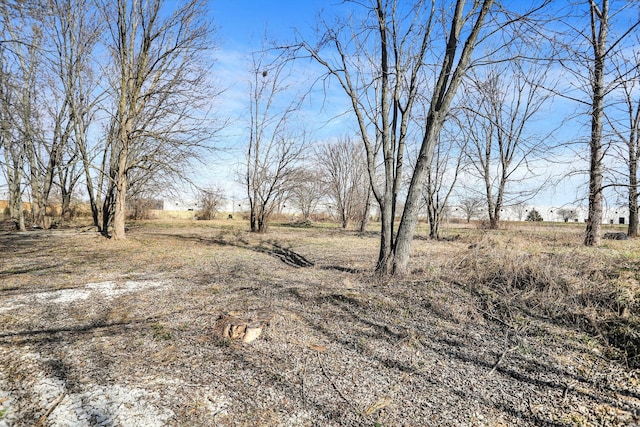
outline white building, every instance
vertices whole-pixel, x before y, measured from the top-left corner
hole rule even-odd
[[[535,209],[540,214],[544,221],[551,222],[577,222],[582,223],[586,222],[588,215],[588,208],[585,206],[566,206],[517,205],[501,208],[500,220],[505,221],[524,221],[532,210]],[[628,207],[620,206],[622,207],[605,207],[603,214],[603,224],[628,224],[629,218]],[[451,210],[452,218],[462,219],[466,219],[465,210],[460,206],[453,206]],[[472,219],[488,219],[487,213],[483,210],[478,214],[473,216]]]

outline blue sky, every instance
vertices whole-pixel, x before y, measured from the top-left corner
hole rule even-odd
[[[246,125],[249,98],[247,85],[249,77],[249,59],[252,51],[260,49],[265,33],[269,39],[282,44],[292,40],[296,31],[307,37],[312,33],[319,11],[333,7],[340,1],[326,0],[301,0],[297,1],[281,0],[268,1],[248,0],[220,1],[214,0],[210,3],[212,20],[216,29],[215,39],[217,46],[214,56],[216,61],[213,72],[214,78],[225,91],[217,101],[220,105],[218,111],[230,118],[230,124],[222,133],[217,144],[225,149],[218,152],[203,169],[201,184],[224,187],[228,197],[238,199],[244,196],[242,187],[235,182],[235,173],[242,158],[247,134]],[[304,104],[301,114],[312,133],[311,138],[316,139],[342,135],[347,132],[345,119],[330,120],[337,114],[344,111],[347,107],[343,100],[333,103],[323,104],[327,107],[322,111],[324,95],[318,91],[311,94]],[[320,71],[315,64],[307,63],[297,65],[302,70],[315,67],[318,75]],[[332,128],[341,128],[343,133],[338,135]],[[302,71],[308,78],[314,73]],[[335,98],[341,98],[342,93],[338,93]]]
[[[293,34],[293,29],[297,28],[301,31],[305,31],[313,26],[318,12],[323,8],[328,8],[339,2],[332,0],[212,0],[211,5],[212,17],[217,30],[217,38],[224,49],[250,49],[258,45],[266,29],[270,34],[285,38]]]

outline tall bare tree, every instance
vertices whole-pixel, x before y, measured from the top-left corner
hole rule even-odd
[[[476,174],[484,184],[486,203],[490,229],[499,229],[500,214],[505,205],[512,205],[532,196],[539,189],[526,190],[519,188],[514,192],[509,192],[509,186],[517,183],[521,186],[526,179],[538,176],[531,164],[543,154],[548,155],[550,147],[546,141],[550,140],[551,132],[545,130],[546,134],[542,135],[539,127],[534,135],[529,129],[553,94],[545,88],[553,86],[547,82],[548,66],[528,65],[514,59],[510,63],[493,65],[482,75],[473,72],[468,90],[469,99],[465,124],[468,128],[471,142],[468,146],[467,154]]]
[[[616,185],[620,189],[624,189],[628,200],[629,220],[627,234],[631,237],[639,237],[639,212],[638,179],[640,152],[640,97],[637,92],[640,87],[640,51],[637,47],[640,42],[640,34],[636,33],[634,47],[630,49],[626,48],[616,50],[612,60],[614,71],[614,79],[620,85],[614,93],[614,99],[618,100],[612,105],[607,113],[607,120],[621,144],[613,146],[616,157],[624,160],[625,170],[619,171],[620,175],[624,176],[626,182],[621,182]]]
[[[250,226],[252,232],[266,233],[269,218],[283,200],[290,188],[290,184],[295,178],[295,173],[298,161],[302,159],[304,144],[304,132],[294,126],[294,117],[302,99],[298,94],[292,94],[289,79],[290,64],[281,57],[271,58],[268,49],[252,54],[249,101],[250,109],[249,138],[245,161],[245,169],[241,179],[246,189],[250,210]]]
[[[24,231],[26,227],[22,201],[23,191],[24,145],[19,143],[15,130],[14,113],[12,106],[14,102],[14,91],[12,75],[8,65],[10,61],[6,46],[0,45],[0,149],[3,153],[4,162],[0,161],[0,166],[4,172],[8,187],[10,217],[19,231]]]
[[[176,3],[159,0],[119,0],[99,2],[108,28],[107,46],[112,57],[114,78],[111,84],[113,111],[110,128],[107,135],[109,182],[103,209],[103,227],[105,231],[113,224],[113,239],[125,239],[126,200],[130,177],[134,169],[151,170],[156,174],[179,176],[198,152],[209,128],[203,113],[205,104],[211,102],[211,92],[206,78],[209,62],[207,55],[211,48],[211,29],[206,13],[206,0],[192,0]]]
[[[348,2],[364,9],[365,20],[354,27],[355,18],[336,23],[325,24],[317,45],[301,44],[306,52],[327,70],[327,76],[337,80],[349,99],[366,149],[369,173],[374,195],[380,207],[382,226],[377,272],[402,275],[407,268],[424,186],[439,134],[463,78],[470,67],[473,53],[494,6],[494,0],[476,1],[470,4],[463,0],[452,2],[426,2],[418,1],[408,4],[394,0],[373,0],[369,2]],[[401,188],[405,149],[416,95],[422,90],[428,90],[429,111],[421,127],[421,142],[397,233],[394,229],[395,210]],[[501,21],[495,16],[490,21],[493,29],[486,31],[487,38],[492,34],[502,34],[501,28],[517,19],[510,16]],[[427,63],[433,79],[433,85],[428,89],[424,82]],[[383,179],[378,180],[378,167],[380,161]]]
[[[98,90],[98,81],[100,77],[95,64],[95,53],[99,38],[104,28],[104,23],[99,19],[97,10],[91,3],[72,0],[48,0],[44,6],[45,28],[49,42],[47,60],[49,67],[51,99],[48,106],[53,127],[51,138],[54,142],[48,156],[54,157],[57,170],[57,184],[60,188],[63,218],[68,215],[75,187],[83,176],[95,226],[101,227],[100,217],[101,209],[95,187],[91,153],[87,137],[92,122],[99,106],[98,102],[102,92]]]
[[[300,210],[303,216],[304,221],[310,220],[311,215],[315,210],[323,197],[325,192],[323,191],[324,183],[321,173],[316,169],[300,166],[294,170],[288,197],[290,202]]]
[[[328,76],[337,80],[349,99],[366,152],[367,168],[373,194],[379,207],[381,220],[380,246],[376,270],[384,274],[391,271],[396,240],[394,223],[399,194],[401,190],[405,152],[413,106],[422,80],[421,73],[433,29],[436,24],[433,12],[435,5],[429,10],[419,1],[412,13],[398,10],[399,5],[397,1],[376,0],[360,4],[367,19],[354,26],[355,18],[350,17],[336,23],[322,22],[323,28],[316,46],[306,43],[302,45],[306,52],[327,70]]]
[[[561,65],[567,74],[567,85],[561,94],[586,108],[590,124],[588,143],[589,178],[588,213],[584,242],[585,246],[597,246],[600,242],[603,217],[605,157],[609,143],[605,126],[605,113],[606,101],[620,84],[611,73],[612,57],[619,48],[625,44],[638,29],[640,22],[635,15],[626,22],[624,11],[635,6],[629,2],[603,0],[585,0],[573,4],[574,10],[559,21],[563,26],[554,25],[554,28],[564,28],[556,41]],[[588,22],[586,26],[581,22]]]
[[[25,174],[28,180],[31,197],[31,213],[34,224],[41,225],[46,205],[46,197],[42,179],[42,162],[47,160],[41,157],[41,149],[43,145],[42,124],[38,103],[42,90],[40,82],[40,71],[42,63],[42,57],[41,52],[43,35],[38,8],[20,4],[14,17],[9,13],[4,4],[1,10],[3,14],[3,28],[10,41],[6,51],[11,53],[12,59],[8,63],[12,65],[5,76],[10,78],[12,82],[10,87],[13,91],[12,98],[13,102],[7,105],[11,110],[12,123],[14,127],[13,143],[21,146],[20,150],[12,149],[14,152],[19,151],[24,160]]]
[[[603,163],[604,155],[603,132],[604,100],[606,91],[605,86],[605,65],[607,57],[607,38],[609,30],[609,0],[603,0],[600,6],[593,0],[589,0],[590,34],[589,40],[592,50],[592,61],[589,61],[589,71],[591,76],[591,135],[589,145],[590,152],[589,185],[589,201],[587,223],[584,242],[586,246],[594,246],[600,244],[600,233],[603,216]]]

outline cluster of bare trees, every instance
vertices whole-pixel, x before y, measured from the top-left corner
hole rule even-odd
[[[327,202],[345,229],[351,221],[357,222],[359,230],[365,230],[369,216],[371,188],[367,173],[365,150],[359,142],[349,137],[340,138],[335,141],[313,146],[306,139],[306,129],[299,125],[300,106],[306,94],[296,89],[296,81],[291,75],[293,64],[290,57],[282,53],[274,56],[274,49],[264,49],[253,54],[251,58],[249,90],[249,125],[247,149],[239,181],[245,187],[249,206],[249,216],[251,232],[266,232],[270,215],[282,208],[287,202],[299,208],[306,222],[321,200]]]
[[[323,179],[327,194],[343,228],[347,228],[350,221],[357,222],[359,231],[364,232],[368,222],[370,211],[371,188],[367,173],[364,148],[360,142],[348,137],[344,137],[332,142],[325,143],[318,148],[315,154],[319,167],[322,172],[321,177]]]
[[[211,129],[206,113],[213,94],[208,75],[212,31],[203,0],[191,0],[175,5],[171,2],[130,0],[84,2],[72,0],[43,0],[36,2],[3,2],[0,8],[2,23],[0,31],[0,101],[2,165],[9,191],[11,217],[22,230],[25,226],[22,199],[27,190],[31,199],[31,216],[35,225],[41,225],[54,187],[60,195],[63,216],[69,212],[72,197],[83,183],[90,202],[94,222],[103,232],[116,238],[124,238],[124,223],[127,198],[161,185],[166,186],[196,158]]]
[[[450,193],[450,186],[439,186],[445,176],[454,183],[461,169],[482,181],[491,228],[498,227],[502,206],[521,204],[538,189],[523,190],[523,181],[534,176],[540,181],[539,160],[549,160],[555,126],[532,126],[555,96],[582,105],[591,125],[586,147],[578,145],[589,163],[589,214],[585,236],[586,246],[599,243],[604,191],[609,187],[627,190],[631,215],[629,234],[637,234],[637,207],[638,99],[633,89],[638,79],[638,5],[623,1],[587,0],[561,6],[548,0],[509,9],[499,1],[412,2],[410,6],[395,0],[373,0],[369,2],[348,2],[354,15],[323,23],[316,43],[300,42],[300,50],[327,70],[325,78],[337,82],[351,102],[353,115],[364,143],[371,186],[382,216],[382,228],[378,272],[401,274],[405,271],[422,195],[433,224],[432,235],[437,236],[438,210]],[[467,160],[450,162],[443,131],[452,120],[461,130],[457,153]],[[615,176],[604,168],[622,163],[629,167]],[[409,165],[406,150],[411,143],[417,148],[418,155]],[[414,109],[420,101],[428,108],[423,118]],[[394,222],[396,207],[403,206],[397,231]],[[517,195],[510,194],[508,184],[516,182]],[[617,157],[608,156],[614,146],[619,147]],[[574,142],[585,141],[577,135]]]
[[[288,200],[308,217],[323,197],[329,199],[344,228],[352,221],[364,230],[372,203],[376,204],[381,223],[377,271],[384,274],[404,274],[419,213],[427,211],[433,237],[438,238],[440,223],[457,190],[459,204],[471,217],[479,208],[479,194],[491,228],[498,228],[503,207],[522,205],[539,190],[554,147],[584,160],[589,177],[589,211],[584,244],[599,244],[604,195],[614,191],[628,199],[630,215],[629,235],[638,235],[638,157],[640,153],[640,102],[637,85],[640,74],[638,3],[619,0],[583,0],[562,4],[548,0],[510,5],[497,0],[453,1],[347,0],[319,19],[315,38],[305,36],[281,49],[263,49],[251,56],[245,159],[239,178],[249,199],[251,230],[264,233],[270,215]],[[117,238],[123,238],[126,199],[154,187],[167,187],[199,153],[213,130],[206,110],[215,95],[209,82],[211,31],[204,0],[179,2],[129,0],[81,2],[73,0],[43,0],[36,2],[7,1],[0,4],[0,136],[1,164],[9,189],[11,215],[20,229],[26,227],[21,202],[24,192],[30,195],[33,222],[42,223],[52,192],[58,192],[65,212],[79,185],[84,184],[96,226]],[[311,141],[300,111],[308,86],[292,77],[301,58],[322,70],[314,79],[326,89],[335,88],[346,97],[354,124],[350,136],[323,144]],[[558,105],[573,105],[576,113],[564,121],[539,121]],[[558,127],[571,126],[575,135],[558,137]]]
[[[320,203],[336,218],[343,228],[347,228],[351,223],[355,223],[359,231],[364,231],[369,221],[371,210],[371,189],[367,174],[363,148],[360,142],[349,137],[344,137],[317,145],[312,151],[293,137],[290,139],[268,140],[266,149],[259,144],[251,143],[245,163],[246,170],[240,174],[241,181],[246,185],[249,207],[250,230],[257,232],[265,232],[272,214],[288,206],[297,209],[302,215],[304,221],[310,220],[311,214],[316,213]]]
[[[584,155],[589,165],[589,213],[584,244],[598,244],[605,191],[611,187],[628,194],[630,215],[629,235],[637,235],[638,211],[637,173],[639,108],[635,87],[638,77],[638,36],[637,5],[622,1],[590,0],[561,5],[546,0],[510,8],[495,0],[469,2],[372,0],[364,2],[345,1],[347,12],[319,21],[316,41],[302,38],[293,48],[296,57],[310,58],[326,72],[318,79],[327,87],[334,82],[348,98],[363,153],[343,148],[327,152],[328,146],[318,148],[320,169],[328,172],[333,201],[343,226],[358,212],[367,212],[369,193],[377,203],[381,221],[380,246],[377,269],[381,273],[404,274],[419,212],[427,210],[432,237],[438,238],[439,227],[456,185],[480,193],[490,228],[498,228],[503,207],[522,206],[540,190],[554,149],[560,147],[555,130],[579,120],[576,114],[563,123],[548,119],[549,110],[559,101],[585,107],[581,112],[589,119],[590,137],[559,141]],[[353,205],[348,182],[361,189],[364,174],[369,182],[365,197],[355,196],[365,204]],[[458,201],[470,217],[477,212],[479,197],[461,197]],[[619,165],[621,158],[628,168],[612,167],[605,180],[605,165]],[[615,17],[615,36],[609,41],[609,33]],[[356,171],[362,163],[367,171]]]
[[[511,16],[491,0],[479,1],[468,4],[462,0],[455,2],[414,2],[410,5],[395,0],[348,3],[355,9],[353,15],[323,22],[316,42],[302,41],[300,50],[326,69],[326,79],[335,79],[349,99],[366,152],[368,174],[373,194],[380,211],[382,227],[377,270],[382,273],[403,274],[407,268],[412,240],[429,176],[434,182],[434,155],[441,139],[441,132],[456,101],[458,92],[471,68],[491,60],[487,54],[474,56],[475,47],[498,32],[503,44],[491,50],[496,54],[517,37],[517,32],[509,30],[513,23],[524,18]],[[411,166],[409,176],[405,177],[406,149],[412,142],[416,148],[416,157]],[[420,103],[426,106],[426,113],[421,118],[416,107]],[[401,220],[396,228],[396,210],[402,205]],[[427,189],[427,198],[433,206],[434,191]]]

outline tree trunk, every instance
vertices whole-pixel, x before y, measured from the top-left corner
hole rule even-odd
[[[443,121],[440,117],[438,113],[432,113],[427,119],[427,128],[416,164],[409,188],[405,205],[401,221],[398,230],[394,253],[392,274],[399,276],[403,276],[406,272],[410,255],[411,245],[415,231],[424,185],[433,157],[434,150]]]
[[[434,240],[438,240],[439,238],[440,220],[440,218],[438,218],[438,213],[434,211],[430,215],[429,221],[430,229],[430,238]]]
[[[360,219],[359,232],[361,233],[365,232],[369,221],[370,205],[371,192],[370,189],[367,193],[366,202],[365,201],[364,212],[363,210],[361,221]]]
[[[24,213],[24,209],[22,201],[22,193],[19,181],[15,181],[15,179],[9,179],[9,199],[10,217],[14,222],[18,231],[24,231],[26,230]]]
[[[599,245],[601,237],[601,229],[603,214],[603,197],[602,193],[603,171],[602,163],[603,149],[600,142],[591,146],[590,178],[589,189],[589,202],[587,223],[584,244],[587,246],[595,246]],[[600,116],[600,126],[602,124]]]
[[[10,136],[4,136],[5,166],[9,197],[9,210],[11,219],[15,224],[18,231],[26,231],[24,214],[24,210],[22,202],[22,191],[21,184],[23,171],[22,164],[22,152],[18,146],[10,139]],[[1,125],[7,126],[6,121]]]
[[[258,231],[256,215],[255,210],[253,207],[250,210],[250,228],[251,232],[256,232]]]
[[[259,233],[266,233],[267,229],[267,227],[266,216],[264,212],[261,212],[257,219],[257,230],[255,230]]]
[[[31,129],[26,129],[27,134],[26,137],[30,140],[26,142],[26,148],[25,152],[27,157],[29,168],[29,175],[31,191],[31,212],[33,224],[35,226],[42,227],[43,225],[45,213],[45,203],[41,181],[39,162],[36,151],[35,142],[32,135]]]
[[[70,220],[71,218],[71,212],[70,208],[71,204],[71,199],[72,195],[71,192],[69,192],[64,190],[62,191],[61,200],[61,211],[60,213],[62,218],[66,220]]]
[[[638,138],[640,131],[640,101],[635,114],[630,120],[631,130],[628,143],[629,161],[629,186],[628,201],[629,214],[628,237],[638,237],[638,227],[639,223],[638,212],[638,158],[637,147],[639,142]],[[633,107],[631,102],[628,103],[631,112]]]
[[[118,171],[118,179],[116,183],[115,200],[113,216],[113,231],[111,236],[115,240],[122,240],[126,239],[125,230],[126,208],[126,196],[127,188],[126,173],[123,171]]]
[[[500,214],[502,207],[501,193],[499,193],[498,199],[495,203],[492,213],[490,216],[490,221],[489,228],[492,230],[498,230],[500,226],[500,221],[501,217]]]
[[[603,214],[603,196],[602,192],[603,174],[603,164],[604,150],[602,141],[604,98],[605,94],[604,83],[606,48],[606,40],[608,28],[608,0],[603,0],[602,10],[598,10],[593,2],[590,9],[593,35],[594,65],[592,83],[593,92],[592,97],[592,116],[590,150],[590,171],[588,216],[584,244],[588,246],[597,246],[600,242],[600,237]],[[596,24],[598,20],[600,25],[598,34],[596,34]]]
[[[340,210],[340,215],[341,225],[342,229],[346,229],[348,226],[348,216],[347,212],[343,209]]]
[[[638,237],[638,190],[637,167],[637,159],[636,159],[630,163],[629,172],[630,170],[629,183],[629,214],[628,237]]]
[[[376,272],[382,275],[385,275],[391,272],[393,256],[393,235],[394,231],[393,228],[394,222],[390,201],[385,203],[380,204],[381,228],[379,256],[376,267]]]

